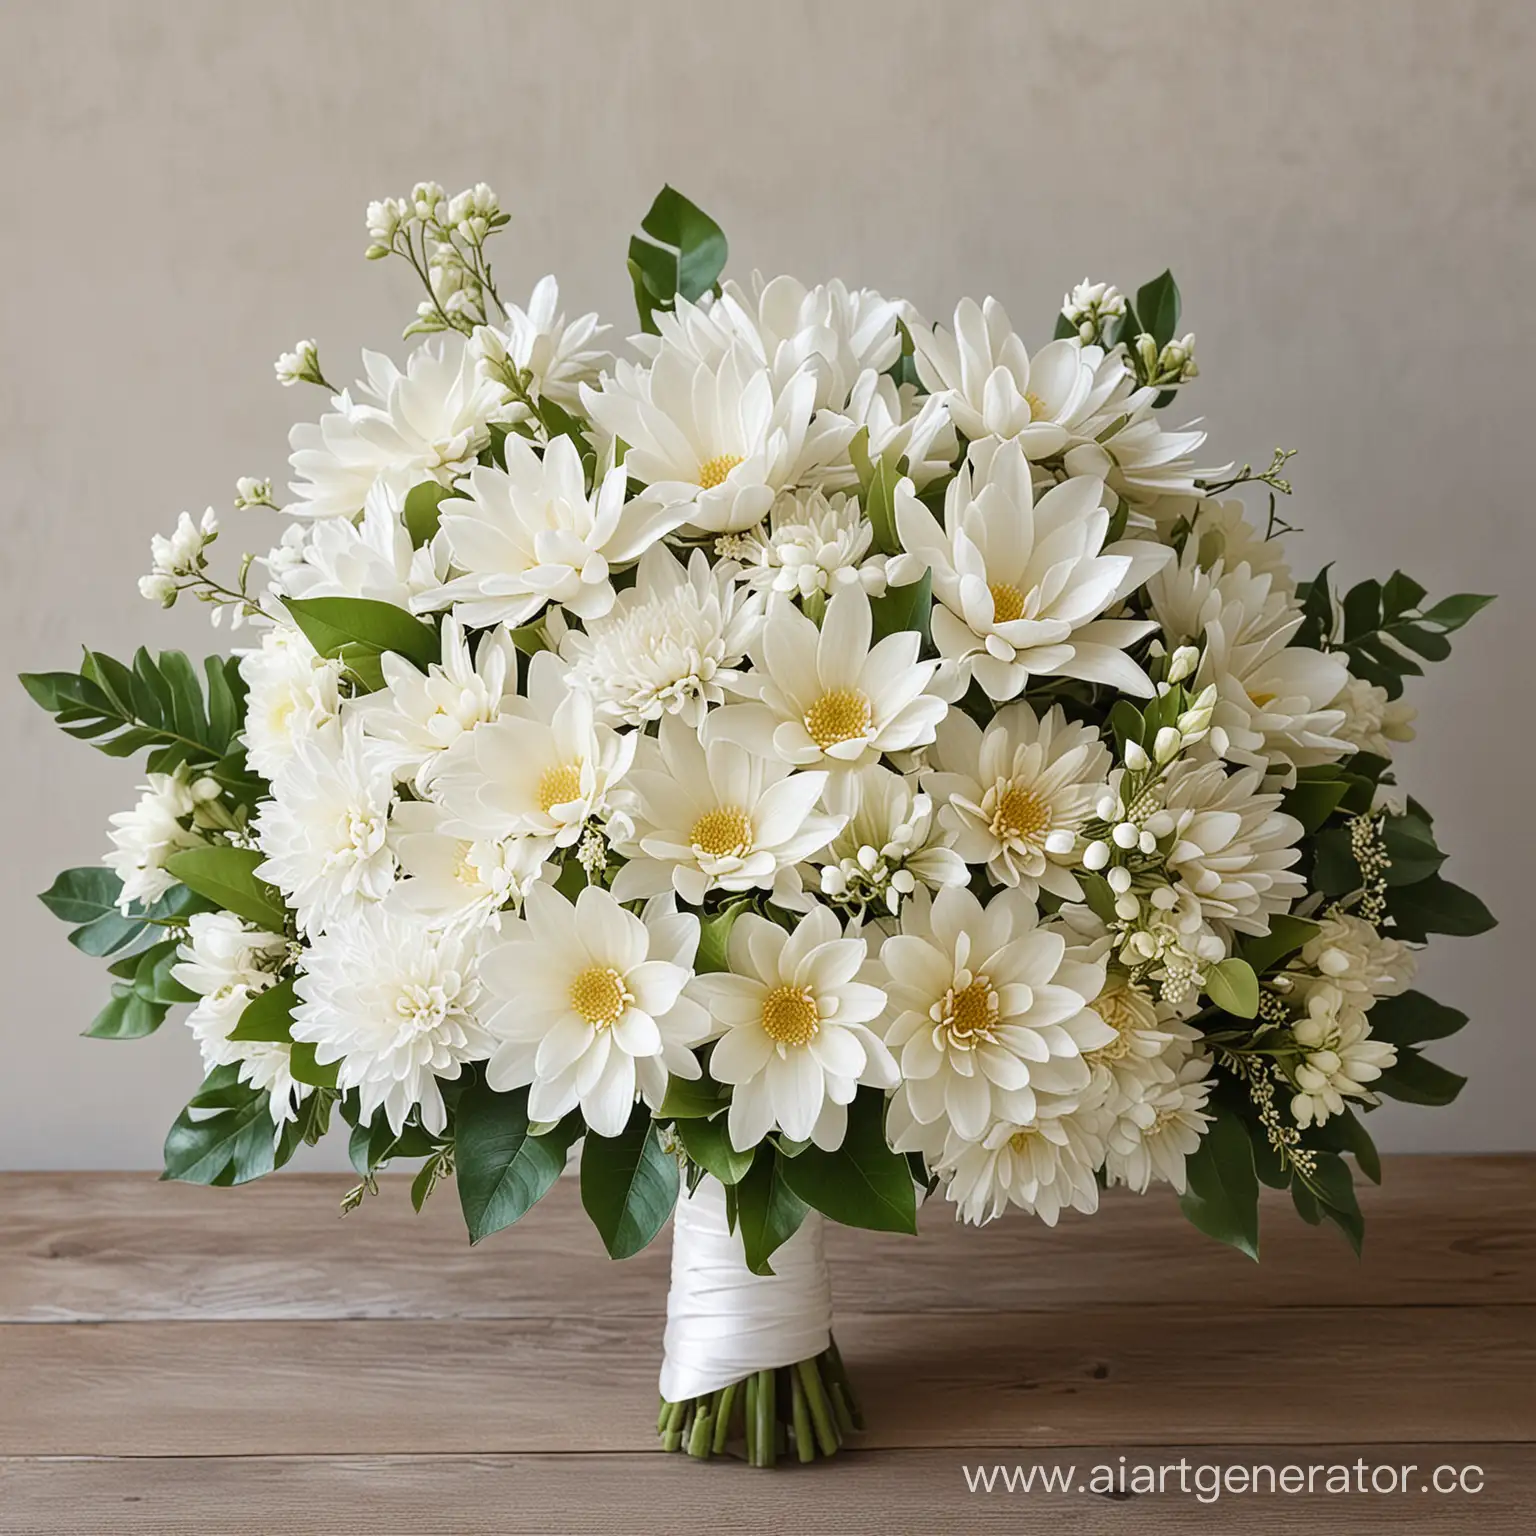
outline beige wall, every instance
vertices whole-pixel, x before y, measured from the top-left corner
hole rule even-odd
[[[0,621],[7,669],[65,665],[82,639],[105,649],[208,643],[196,614],[157,615],[134,592],[148,538],[184,507],[226,506],[236,474],[282,474],[289,416],[320,402],[273,386],[269,360],[299,334],[317,335],[330,371],[349,378],[359,345],[389,346],[413,298],[401,274],[362,262],[364,202],[429,176],[453,187],[486,178],[515,216],[499,262],[505,287],[520,291],[554,268],[573,303],[628,323],[623,242],[657,186],[671,178],[722,220],[736,266],[858,279],[940,312],[960,291],[1003,296],[1017,322],[1046,336],[1063,287],[1086,272],[1129,285],[1172,263],[1205,368],[1197,393],[1220,454],[1242,460],[1294,445],[1302,566],[1333,560],[1352,578],[1403,565],[1435,590],[1502,590],[1503,598],[1414,696],[1424,718],[1404,776],[1438,813],[1453,876],[1479,889],[1506,921],[1492,937],[1440,946],[1425,968],[1427,985],[1475,1019],[1440,1055],[1473,1081],[1450,1111],[1385,1110],[1374,1122],[1388,1146],[1434,1149],[1536,1146],[1525,873],[1531,866],[1531,712],[1532,418],[1536,13],[1524,5],[1322,0],[1129,3],[508,4],[16,0],[0,18],[0,295],[6,363],[0,375]],[[132,799],[131,771],[65,739],[10,685],[0,692],[9,755],[3,827],[6,1006],[0,1019],[0,1166],[153,1166],[165,1126],[198,1080],[194,1049],[179,1026],[131,1045],[80,1041],[103,980],[32,897],[60,867],[99,857],[106,815]],[[229,514],[225,544],[267,546],[271,527]]]

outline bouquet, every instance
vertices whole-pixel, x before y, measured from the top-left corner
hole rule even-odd
[[[185,1002],[207,1075],[165,1140],[167,1177],[225,1186],[264,1176],[344,1121],[362,1204],[385,1166],[413,1164],[416,1208],[451,1178],[473,1242],[518,1222],[578,1154],[581,1201],[613,1258],[635,1254],[676,1214],[658,1428],[666,1446],[704,1457],[741,1446],[752,1465],[832,1454],[860,1417],[832,1332],[823,1222],[911,1233],[925,1201],[978,1224],[1016,1208],[1045,1222],[1096,1211],[1104,1187],[1167,1188],[1197,1228],[1257,1258],[1259,1187],[1287,1189],[1301,1218],[1362,1240],[1354,1176],[1380,1177],[1364,1117],[1382,1098],[1446,1104],[1463,1082],[1423,1052],[1466,1019],[1412,988],[1416,952],[1430,933],[1479,934],[1494,921],[1475,896],[1444,878],[1431,813],[1396,786],[1391,755],[1413,733],[1404,688],[1489,598],[1428,595],[1402,572],[1337,592],[1327,571],[1298,583],[1286,562],[1287,452],[1262,469],[1197,467],[1206,434],[1182,420],[1199,371],[1171,273],[1128,293],[1084,281],[1065,298],[1052,339],[1031,352],[996,300],[959,302],[949,328],[867,288],[724,278],[726,237],[697,205],[664,188],[628,247],[640,331],[615,358],[594,315],[567,321],[552,277],[521,308],[499,293],[488,251],[509,218],[484,184],[451,197],[433,183],[368,207],[369,259],[406,263],[425,285],[404,364],[366,352],[356,387],[336,388],[308,340],[276,363],[281,384],[318,386],[325,409],[291,430],[291,495],[280,507],[268,480],[240,479],[235,506],[282,531],[224,581],[210,567],[214,511],[155,539],[142,593],[165,607],[193,597],[242,634],[232,658],[86,652],[79,668],[21,679],[67,732],[116,757],[148,754],[139,800],[113,820],[103,863],[65,871],[42,899],[114,979],[91,1036],[140,1038]]]

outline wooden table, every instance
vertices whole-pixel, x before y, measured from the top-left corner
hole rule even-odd
[[[772,1473],[660,1454],[652,1433],[668,1242],[623,1265],[605,1260],[568,1179],[520,1226],[470,1251],[450,1188],[414,1218],[398,1180],[343,1222],[336,1215],[343,1177],[287,1175],[239,1192],[160,1184],[148,1175],[0,1175],[0,1533],[249,1533],[770,1532],[1047,1530],[1054,1532],[1326,1531],[1529,1532],[1536,1529],[1536,1158],[1392,1158],[1383,1189],[1366,1192],[1367,1258],[1357,1264],[1336,1232],[1309,1230],[1278,1204],[1268,1212],[1262,1267],[1197,1236],[1168,1200],[1111,1196],[1095,1220],[1067,1218],[1054,1233],[1026,1218],[960,1231],[935,1207],[917,1240],[835,1231],[829,1241],[842,1350],[868,1409],[869,1432],[831,1463]],[[1162,1494],[968,1493],[963,1468],[999,1464],[1117,1468],[1195,1465],[1417,1465],[1399,1494],[1178,1494],[1173,1470]],[[1440,1466],[1478,1467],[1479,1494],[1418,1491]]]

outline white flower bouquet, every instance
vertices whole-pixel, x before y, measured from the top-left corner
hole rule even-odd
[[[1380,1172],[1362,1117],[1381,1097],[1445,1104],[1462,1083],[1420,1050],[1466,1021],[1410,987],[1428,933],[1478,934],[1493,922],[1478,899],[1445,879],[1429,812],[1394,787],[1392,746],[1412,735],[1403,687],[1489,599],[1427,594],[1401,572],[1334,596],[1326,573],[1298,585],[1285,562],[1283,452],[1264,471],[1195,468],[1204,433],[1164,425],[1198,374],[1171,274],[1127,294],[1085,282],[1066,298],[1051,340],[1031,353],[996,300],[960,302],[949,329],[867,289],[722,279],[726,238],[699,208],[665,188],[628,248],[641,331],[615,359],[594,316],[566,321],[550,278],[521,310],[498,295],[487,248],[508,217],[484,185],[450,198],[432,183],[369,208],[370,258],[404,260],[426,284],[405,366],[367,352],[356,389],[335,389],[308,340],[277,363],[280,381],[320,386],[327,410],[292,430],[292,499],[278,509],[268,481],[240,480],[236,508],[280,516],[282,537],[225,585],[209,571],[214,512],[155,540],[144,595],[167,606],[191,595],[247,631],[245,646],[198,669],[173,650],[22,678],[66,730],[116,757],[147,753],[147,782],[101,864],[66,871],[42,898],[115,979],[92,1036],[144,1037],[183,1002],[208,1073],[164,1144],[168,1177],[228,1186],[266,1175],[344,1120],[362,1203],[383,1167],[414,1162],[416,1207],[452,1177],[473,1242],[516,1223],[550,1188],[579,1143],[581,1200],[613,1257],[633,1255],[677,1212],[658,1428],[667,1447],[706,1457],[741,1445],[754,1466],[831,1454],[860,1420],[832,1335],[822,1222],[911,1233],[924,1198],[979,1224],[1015,1207],[1053,1225],[1065,1210],[1093,1214],[1104,1186],[1169,1187],[1196,1227],[1257,1257],[1259,1186],[1289,1189],[1300,1217],[1362,1240],[1352,1172]],[[1266,498],[1265,520],[1250,523],[1240,492]]]

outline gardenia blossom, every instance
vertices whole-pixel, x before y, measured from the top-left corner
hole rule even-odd
[[[829,498],[814,490],[799,497],[781,498],[774,506],[768,525],[731,541],[730,549],[744,562],[742,580],[755,590],[772,591],[805,598],[815,593],[828,594],[845,585],[860,585],[871,597],[883,594],[886,584],[884,555],[870,554],[874,528],[862,514],[857,500],[836,492]]]
[[[471,927],[430,928],[384,905],[358,908],[311,944],[295,987],[301,1001],[293,1015],[293,1040],[314,1044],[317,1064],[338,1064],[337,1086],[342,1093],[357,1089],[361,1122],[368,1123],[382,1106],[391,1129],[398,1135],[413,1110],[431,1135],[444,1131],[447,1115],[439,1083],[458,1079],[466,1063],[486,1059],[496,1044],[477,1017],[483,994],[476,972],[477,930]]]
[[[568,323],[559,309],[558,283],[551,274],[536,283],[526,310],[509,304],[502,327],[478,327],[470,343],[486,377],[495,383],[494,367],[506,364],[527,377],[528,394],[533,400],[548,399],[570,413],[579,410],[582,385],[595,384],[612,359],[605,350],[589,345],[609,330],[592,312]],[[520,411],[509,409],[508,414],[526,416],[526,407]]]
[[[1293,1023],[1290,1031],[1302,1054],[1291,1070],[1297,1089],[1290,1106],[1298,1125],[1304,1128],[1344,1112],[1346,1097],[1374,1103],[1368,1086],[1397,1061],[1396,1047],[1371,1037],[1369,1021],[1358,999],[1330,982],[1312,986],[1306,1000],[1306,1015]]]
[[[296,740],[338,719],[340,711],[341,663],[320,657],[307,637],[292,624],[278,624],[263,632],[259,648],[241,652],[239,666],[247,691],[243,736],[249,765],[268,780],[275,780],[294,755]]]
[[[1317,916],[1318,929],[1302,946],[1298,958],[1301,965],[1314,972],[1361,1009],[1369,1009],[1376,998],[1401,994],[1411,985],[1418,964],[1412,948],[1353,913],[1337,910]]]
[[[1390,699],[1385,689],[1368,681],[1351,676],[1329,704],[1330,711],[1342,711],[1343,719],[1332,734],[1362,751],[1390,759],[1395,745],[1413,740],[1415,735],[1413,724],[1417,714],[1415,707],[1400,699]]]
[[[718,713],[718,731],[761,755],[775,755],[796,766],[852,767],[928,743],[948,705],[925,690],[938,663],[918,660],[921,637],[913,630],[896,631],[872,646],[872,615],[869,600],[859,587],[843,587],[829,601],[821,629],[781,595],[771,607],[760,639],[751,648],[756,667],[733,684],[735,693],[757,699],[756,703],[729,706]]]
[[[135,904],[151,905],[178,883],[164,866],[173,853],[202,845],[208,840],[194,824],[199,805],[219,799],[220,785],[205,776],[193,779],[187,764],[181,764],[170,774],[151,772],[133,809],[109,817],[111,850],[102,861],[122,882],[117,906],[125,913]]]
[[[931,570],[936,603],[932,616],[932,636],[954,681],[946,691],[957,697],[970,676],[996,701],[1017,697],[1032,676],[1057,675],[1104,683],[1133,696],[1150,697],[1154,689],[1142,668],[1125,655],[1125,648],[1157,628],[1151,621],[1101,618],[1106,609],[1138,588],[1173,556],[1171,550],[1144,540],[1125,540],[1105,545],[1110,517],[1102,503],[1103,483],[1091,478],[1071,479],[1046,491],[1036,503],[1028,464],[1017,442],[973,444],[969,459],[946,491],[943,525],[905,486],[896,490],[897,529],[908,554],[891,563],[890,579],[900,584],[917,579],[924,565]]]
[[[690,980],[700,927],[696,917],[678,913],[670,898],[657,899],[637,918],[599,886],[587,886],[572,904],[546,884],[530,889],[521,918],[505,923],[502,941],[487,952],[481,967],[492,1001],[485,1020],[497,1043],[486,1068],[488,1084],[499,1092],[529,1085],[528,1113],[536,1121],[555,1121],[579,1107],[590,1131],[611,1138],[624,1130],[639,1094],[653,1110],[661,1105],[669,1074],[693,1080],[702,1071],[692,1049],[709,1036],[710,1016],[682,990]]]
[[[885,1090],[897,1084],[897,1063],[869,1027],[885,1007],[885,992],[857,978],[867,956],[865,940],[845,937],[833,912],[820,906],[802,918],[792,933],[752,912],[741,913],[732,927],[727,945],[729,970],[696,976],[688,990],[722,1030],[710,1057],[711,1076],[734,1086],[727,1121],[729,1140],[738,1151],[753,1147],[775,1128],[793,1140],[810,1140],[826,1151],[839,1148],[846,1133],[847,1109],[861,1083]]]

